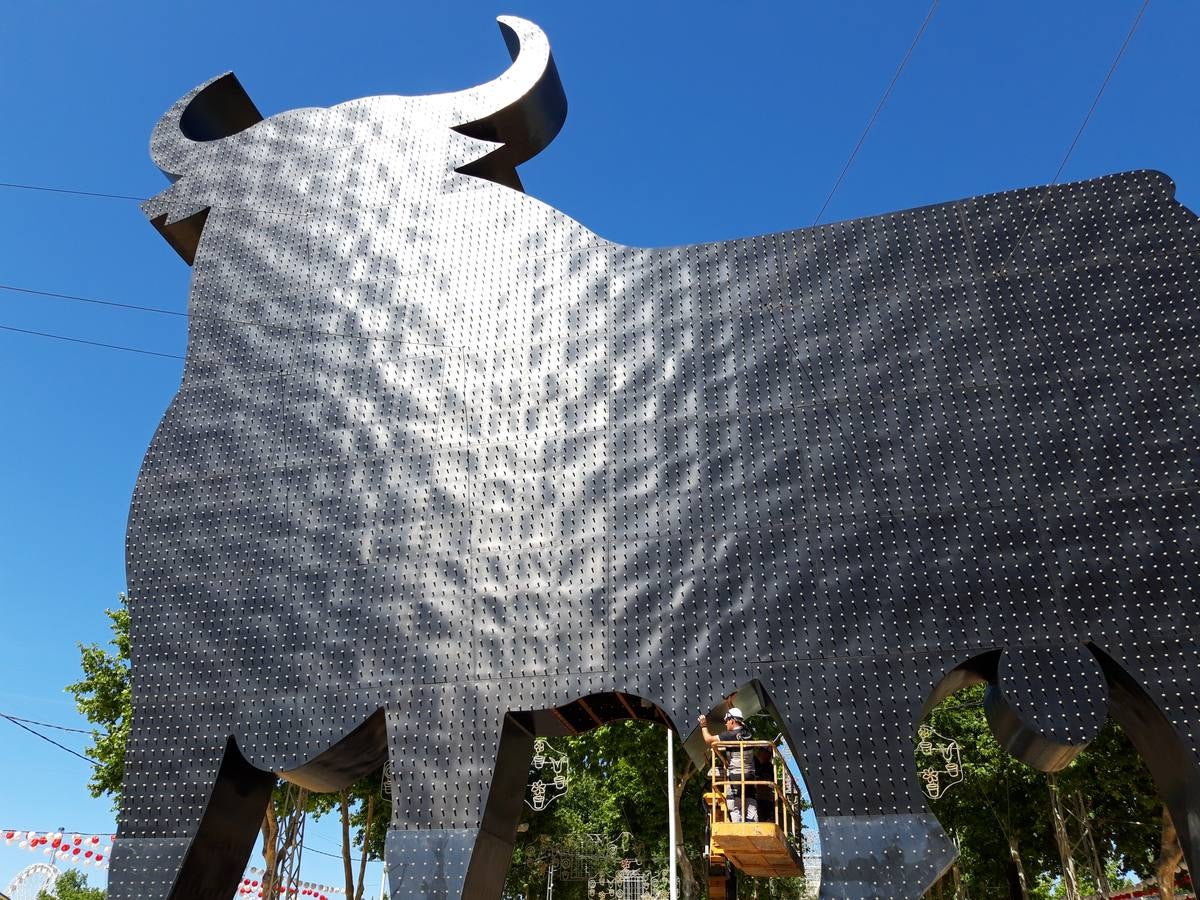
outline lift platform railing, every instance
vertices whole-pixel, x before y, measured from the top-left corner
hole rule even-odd
[[[748,798],[755,797],[758,808],[757,822],[774,821],[788,843],[799,853],[801,849],[800,791],[772,741],[722,741],[711,745],[710,773],[711,789],[705,798],[710,808],[710,823],[730,822],[727,796],[737,797],[744,822]],[[756,771],[755,753],[761,749],[770,753],[770,778],[761,778]],[[741,754],[742,765],[739,772],[729,775],[729,762],[733,754]],[[768,806],[772,807],[770,818],[763,815]]]

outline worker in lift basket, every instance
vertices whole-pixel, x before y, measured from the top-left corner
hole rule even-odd
[[[722,749],[728,763],[725,778],[727,782],[725,793],[730,822],[743,822],[742,800],[745,799],[744,822],[757,821],[757,801],[754,786],[742,786],[743,778],[753,778],[749,763],[750,751],[745,748],[728,747]],[[752,733],[745,726],[742,711],[737,707],[731,707],[725,716],[724,723],[725,730],[716,736],[708,730],[706,715],[699,716],[699,723],[704,741],[710,747],[720,742],[752,740]]]

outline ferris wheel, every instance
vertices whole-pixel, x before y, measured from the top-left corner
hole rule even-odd
[[[55,897],[55,884],[61,872],[54,865],[43,863],[35,863],[20,871],[9,884],[5,892],[12,900],[37,900],[39,892],[44,892],[51,897]]]

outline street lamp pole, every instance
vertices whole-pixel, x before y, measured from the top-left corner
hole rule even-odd
[[[676,829],[676,822],[677,810],[676,806],[673,752],[673,729],[668,723],[667,730],[667,776],[668,782],[667,789],[669,833],[669,900],[677,900]]]

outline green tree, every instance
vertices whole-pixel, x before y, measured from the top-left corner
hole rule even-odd
[[[598,834],[612,850],[612,864],[629,855],[649,870],[665,869],[669,841],[666,778],[666,739],[663,727],[629,720],[610,724],[554,743],[570,758],[571,780],[566,794],[540,813],[525,807],[522,824],[527,830],[519,834],[504,894],[527,897],[544,894],[547,869],[556,852],[571,846],[581,835]],[[698,896],[705,814],[702,798],[706,784],[677,741],[675,763],[682,835],[681,893],[686,897]],[[586,896],[585,883],[556,882],[556,897]],[[622,834],[632,835],[636,838],[622,845]]]
[[[941,824],[960,849],[958,866],[962,887],[973,900],[985,900],[1044,896],[1048,888],[1041,885],[1040,873],[1056,870],[1057,853],[1045,808],[1048,796],[1044,774],[1016,760],[995,742],[982,707],[984,685],[977,685],[961,690],[931,712],[928,721],[936,733],[959,743],[962,759],[963,780],[930,804]]]
[[[88,887],[86,876],[80,871],[76,869],[70,869],[59,876],[55,882],[55,890],[58,900],[105,900],[107,892],[103,889]],[[55,900],[47,891],[43,890],[38,893],[37,900]]]
[[[1151,777],[1140,757],[1120,727],[1109,719],[1096,738],[1059,777],[1061,788],[1073,813],[1074,825],[1081,830],[1086,826],[1096,847],[1102,865],[1113,860],[1122,872],[1131,871],[1144,879],[1154,875],[1162,831],[1161,804]],[[1094,871],[1094,865],[1087,865],[1088,871]]]
[[[504,891],[506,897],[544,897],[549,865],[558,862],[554,893],[558,898],[586,897],[587,884],[562,879],[562,863],[576,849],[592,848],[591,868],[602,871],[616,867],[623,858],[634,857],[645,871],[662,872],[666,867],[669,848],[666,772],[666,736],[661,726],[646,722],[628,720],[611,723],[579,735],[554,741],[554,746],[567,754],[571,767],[571,780],[566,794],[540,813],[526,808]],[[680,894],[686,898],[700,897],[706,878],[704,860],[707,811],[702,798],[709,787],[707,775],[696,768],[677,740],[675,753],[676,793],[679,806]],[[742,896],[764,898],[798,898],[804,896],[803,879],[755,879],[739,873]],[[749,721],[755,739],[769,740],[777,736],[778,724],[767,715]],[[587,841],[586,835],[598,835],[600,842]]]
[[[382,769],[361,779],[349,788],[334,794],[313,795],[310,809],[316,819],[337,810],[341,826],[342,855],[346,897],[350,900],[363,900],[367,861],[383,859],[387,828],[391,818],[391,805],[389,793],[385,789]],[[357,852],[357,860],[352,857]]]
[[[83,677],[65,689],[74,696],[77,708],[93,726],[92,743],[84,750],[95,765],[87,786],[93,797],[110,796],[115,810],[120,804],[126,750],[132,714],[132,695],[130,661],[130,621],[125,594],[118,594],[119,607],[105,611],[113,635],[108,644],[79,645]],[[261,826],[264,842],[265,884],[272,884],[280,878],[295,851],[300,821],[309,813],[328,809],[340,795],[315,795],[280,784],[276,789]],[[348,823],[359,829],[356,846],[367,836],[367,849],[358,866],[359,878],[347,895],[352,900],[361,900],[364,861],[381,859],[386,826],[390,818],[390,805],[385,799],[380,804],[368,799],[380,794],[380,775],[376,773],[346,791]],[[348,829],[343,829],[343,855],[348,860],[352,850]]]
[[[1080,895],[1087,896],[1102,889],[1112,892],[1129,885],[1122,873],[1135,872],[1141,879],[1156,875],[1160,866],[1173,868],[1181,856],[1173,828],[1164,828],[1164,811],[1147,768],[1122,730],[1109,719],[1094,740],[1068,767],[1051,777],[1019,762],[997,744],[988,725],[982,703],[985,685],[975,685],[953,695],[933,710],[928,721],[937,733],[960,743],[964,780],[929,805],[961,850],[956,869],[965,895],[977,900],[1014,897],[1066,897],[1062,858],[1064,851],[1075,864]],[[1051,780],[1058,793],[1065,832],[1062,849],[1056,842]],[[930,893],[953,888],[952,877]]]
[[[125,594],[119,594],[119,608],[104,611],[110,622],[112,637],[107,646],[98,644],[79,645],[83,678],[65,688],[74,697],[77,708],[93,726],[92,743],[85,751],[96,765],[87,785],[93,797],[110,796],[115,810],[119,805],[124,772],[124,761],[132,713],[130,666],[129,615]]]

